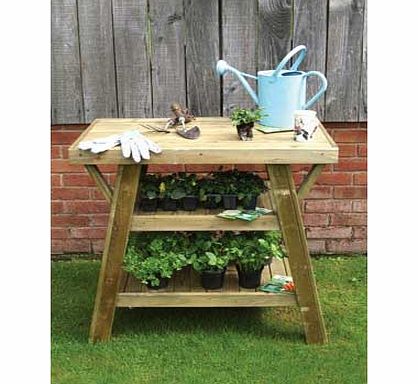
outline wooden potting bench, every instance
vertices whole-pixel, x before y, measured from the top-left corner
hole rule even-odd
[[[308,193],[325,164],[338,162],[338,148],[321,124],[311,142],[299,143],[294,141],[292,132],[265,134],[255,130],[253,141],[240,141],[234,128],[228,118],[214,117],[202,117],[191,123],[200,127],[202,136],[197,140],[186,140],[174,133],[165,134],[148,130],[138,126],[143,123],[161,127],[165,124],[166,119],[96,119],[69,149],[69,158],[71,163],[84,165],[111,206],[109,220],[90,331],[90,341],[104,341],[110,339],[115,307],[247,307],[300,306],[307,343],[327,343],[327,337],[319,301],[300,210],[300,202]],[[223,289],[218,291],[206,291],[201,288],[196,274],[190,268],[175,275],[168,288],[163,291],[150,291],[132,277],[125,274],[121,268],[128,238],[130,231],[206,231],[219,230],[259,231],[282,230],[289,261],[275,263],[269,268],[265,268],[263,280],[270,278],[272,274],[292,274],[297,292],[280,294],[260,292],[239,288],[235,271],[228,268]],[[259,199],[258,206],[270,207],[274,212],[249,223],[236,220],[231,221],[216,217],[216,212],[207,210],[147,213],[135,211],[135,203],[141,179],[146,172],[147,164],[266,164],[270,186],[270,191]],[[97,155],[77,149],[79,142],[123,132],[132,129],[138,129],[161,146],[163,152],[137,165],[131,159],[122,158],[120,146]],[[290,167],[291,164],[312,164],[312,168],[296,191]],[[115,185],[111,188],[96,165],[117,164],[118,168]]]

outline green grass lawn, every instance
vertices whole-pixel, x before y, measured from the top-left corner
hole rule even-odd
[[[366,383],[366,257],[350,257],[320,258],[313,261],[330,343],[325,346],[305,345],[303,330],[297,309],[240,308],[214,309],[117,309],[113,330],[113,337],[111,342],[93,345],[87,342],[96,285],[100,262],[92,260],[52,262],[52,382],[62,384],[112,384],[161,383],[172,384],[205,383],[242,384],[265,383],[307,384],[314,383]]]

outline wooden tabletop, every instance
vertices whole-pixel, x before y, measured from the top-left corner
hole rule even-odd
[[[77,148],[80,141],[104,137],[130,130],[137,129],[162,147],[162,154],[152,154],[150,160],[141,162],[141,164],[258,164],[317,164],[336,163],[338,159],[338,147],[321,124],[311,141],[304,143],[294,141],[292,132],[283,132],[266,134],[254,129],[254,136],[252,141],[243,141],[239,140],[236,129],[229,118],[221,117],[201,117],[188,124],[188,128],[196,125],[200,127],[201,133],[199,139],[195,140],[184,139],[174,132],[168,133],[163,133],[152,131],[140,126],[141,123],[149,124],[157,127],[163,127],[168,119],[164,118],[134,119],[96,119],[92,123],[69,148],[69,159],[71,163],[82,164],[134,164],[133,160],[123,158],[119,146],[100,154],[93,154],[89,151],[84,151]]]

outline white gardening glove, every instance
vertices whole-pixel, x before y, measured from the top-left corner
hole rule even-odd
[[[122,152],[123,157],[128,158],[132,156],[133,160],[138,163],[143,159],[147,160],[150,159],[150,151],[154,153],[161,153],[161,148],[151,140],[147,138],[138,131],[134,130],[135,131],[129,131],[122,134],[120,139]]]
[[[150,152],[157,153],[161,153],[161,148],[151,140],[147,138],[138,131],[136,130],[131,131],[118,135],[114,135],[89,141],[80,142],[78,148],[84,150],[89,150],[93,153],[100,153],[112,148],[120,144],[121,146],[123,157],[128,158],[132,156],[133,160],[138,163],[143,159],[150,160]]]
[[[120,144],[120,136],[122,135],[113,135],[103,138],[96,139],[89,141],[83,141],[79,143],[78,148],[84,150],[89,150],[93,153],[100,153],[112,148]]]

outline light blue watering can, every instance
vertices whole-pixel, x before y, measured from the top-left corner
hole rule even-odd
[[[221,76],[229,71],[235,74],[241,82],[254,101],[262,110],[265,115],[259,122],[263,126],[278,128],[278,130],[293,130],[294,119],[293,115],[296,110],[307,109],[313,105],[323,94],[327,88],[327,81],[324,75],[317,71],[304,72],[297,69],[303,60],[306,54],[306,46],[300,45],[292,50],[284,57],[275,70],[270,70],[258,71],[258,77],[244,73],[232,67],[225,60],[218,60],[216,67],[217,74]],[[321,86],[318,92],[306,103],[306,86],[307,78],[311,76],[316,76],[320,78],[321,82]],[[258,96],[253,90],[244,77],[248,77],[258,80]],[[298,55],[290,69],[286,71],[284,68],[291,58],[298,53]]]

